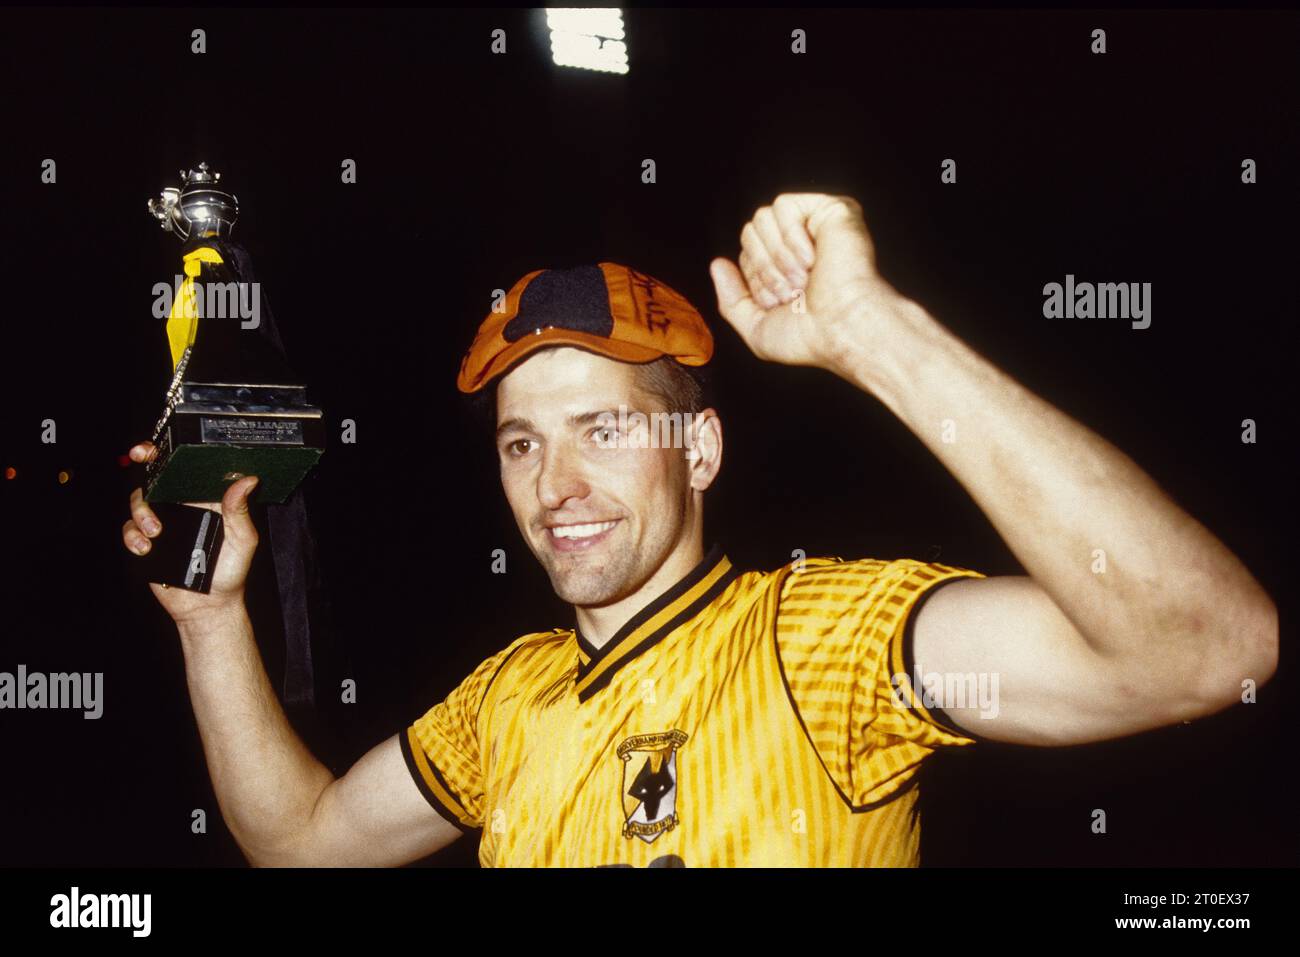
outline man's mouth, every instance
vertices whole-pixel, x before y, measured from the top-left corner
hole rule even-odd
[[[548,540],[556,551],[570,552],[588,549],[604,541],[620,520],[613,520],[603,522],[561,525],[547,528]]]

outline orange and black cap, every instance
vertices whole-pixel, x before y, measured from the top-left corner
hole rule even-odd
[[[704,366],[713,356],[713,338],[701,314],[682,296],[658,280],[618,263],[603,262],[566,269],[540,269],[523,276],[506,295],[502,310],[488,313],[463,360],[457,382],[460,392],[477,393],[527,355],[539,349],[559,345],[575,346],[622,361],[641,363],[668,356],[687,366]]]

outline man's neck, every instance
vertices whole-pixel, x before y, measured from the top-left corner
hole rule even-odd
[[[703,560],[704,553],[702,536],[696,535],[678,545],[640,589],[618,602],[603,607],[588,607],[574,606],[578,625],[584,638],[595,648],[600,649],[639,611],[682,579]]]

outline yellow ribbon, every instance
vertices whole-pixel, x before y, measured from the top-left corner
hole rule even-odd
[[[220,264],[224,262],[214,247],[200,247],[183,256],[183,266],[186,276],[173,303],[166,325],[174,372],[187,346],[194,344],[197,332],[198,314],[195,281],[201,274],[201,263]]]

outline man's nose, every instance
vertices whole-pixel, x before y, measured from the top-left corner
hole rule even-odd
[[[549,510],[558,510],[571,498],[583,499],[589,494],[590,489],[585,479],[580,462],[574,451],[553,445],[544,450],[538,482],[538,499]]]

